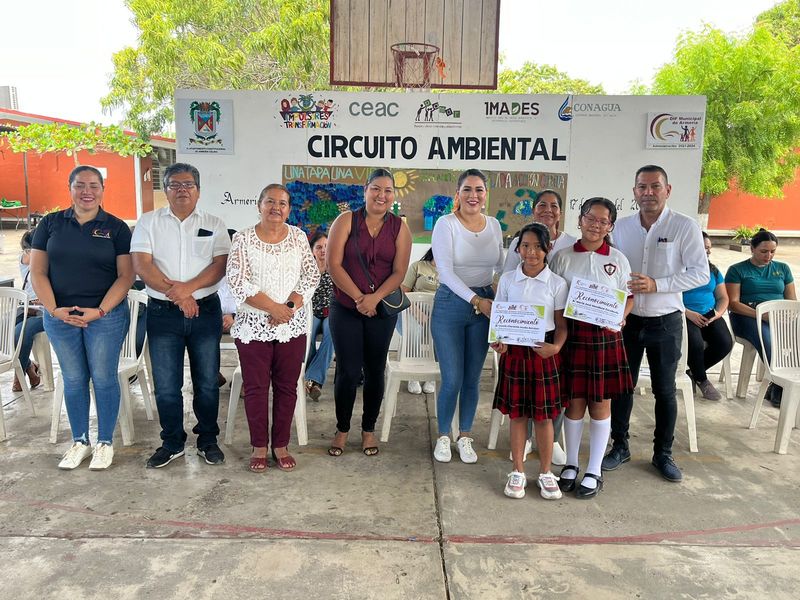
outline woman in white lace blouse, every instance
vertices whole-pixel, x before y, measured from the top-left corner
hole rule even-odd
[[[290,194],[284,186],[271,183],[261,192],[258,203],[260,221],[255,226],[242,230],[234,236],[227,266],[227,274],[232,294],[239,305],[231,332],[237,346],[243,377],[244,401],[253,449],[249,470],[262,473],[267,467],[267,450],[271,438],[273,456],[280,470],[292,470],[297,463],[287,450],[296,400],[296,387],[306,346],[306,311],[311,309],[311,299],[321,277],[304,231],[286,223],[290,210]],[[269,424],[269,385],[273,388],[272,427],[270,432]]]

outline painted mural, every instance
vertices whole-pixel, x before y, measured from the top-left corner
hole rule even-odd
[[[284,165],[282,179],[292,196],[292,211],[290,222],[310,233],[319,228],[326,230],[339,213],[363,206],[363,185],[372,167]],[[419,169],[394,169],[396,193],[393,213],[405,217],[415,242],[427,242],[437,219],[451,211],[459,170]],[[507,243],[519,229],[531,220],[534,197],[542,189],[554,189],[566,198],[567,175],[558,173],[505,171],[484,171],[489,180],[489,194],[487,204],[487,214],[498,218]]]

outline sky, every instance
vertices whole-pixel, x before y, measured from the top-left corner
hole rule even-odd
[[[677,38],[682,32],[701,30],[705,23],[728,32],[746,32],[759,13],[775,5],[778,0],[671,0],[664,2],[649,0],[501,0],[500,51],[505,54],[507,67],[517,68],[526,61],[553,65],[570,76],[603,85],[607,93],[624,93],[635,79],[647,84],[659,67],[671,60]],[[131,23],[131,15],[122,0],[77,0],[67,3],[62,0],[5,0],[3,8],[3,34],[0,38],[0,85],[16,86],[20,111],[86,122],[119,123],[122,113],[103,114],[99,99],[106,94],[113,69],[112,54],[127,46],[136,46],[137,31]]]

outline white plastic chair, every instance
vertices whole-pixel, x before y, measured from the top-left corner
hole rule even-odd
[[[43,383],[43,389],[46,391],[54,391],[54,375],[50,343],[46,333],[43,331],[34,336],[33,345],[33,354],[39,366],[40,375]]]
[[[392,420],[396,413],[397,399],[401,382],[410,380],[441,381],[439,365],[435,357],[433,341],[431,333],[431,318],[435,294],[423,292],[410,292],[406,294],[411,304],[409,308],[400,314],[402,334],[400,338],[397,360],[387,360],[385,380],[384,405],[383,410],[384,414],[380,440],[384,442],[388,441]],[[451,434],[455,437],[458,433],[458,411],[456,410],[453,418]],[[440,386],[435,386],[433,397],[435,406]]]
[[[798,405],[800,401],[800,301],[790,300],[776,300],[760,303],[756,308],[756,321],[761,324],[763,314],[768,314],[772,348],[771,357],[766,366],[766,372],[757,396],[749,427],[755,428],[768,384],[773,383],[783,389],[774,452],[780,454],[787,454],[790,433],[793,426],[800,428],[800,419],[798,419]],[[759,338],[761,343],[762,355],[766,357],[762,331],[759,326]]]
[[[727,399],[733,399],[732,382],[732,372],[730,359],[732,352],[729,352],[722,361],[721,369],[718,380],[720,382],[724,382],[725,386],[725,394]],[[725,323],[732,338],[733,336],[730,330],[730,325],[726,316],[723,316]],[[705,347],[709,346],[706,342]]]
[[[736,392],[737,398],[746,398],[750,379],[752,372],[754,362],[758,359],[758,364],[756,376],[756,381],[761,382],[763,379],[765,368],[764,362],[760,358],[755,347],[743,337],[734,337],[735,342],[741,344],[743,347]]]
[[[311,342],[311,334],[313,326],[313,313],[310,302],[305,305],[307,321],[306,338],[306,348],[303,357],[297,385],[297,399],[294,414],[294,421],[297,435],[298,445],[305,446],[308,442],[305,382],[305,362]],[[225,437],[225,445],[232,445],[237,408],[243,383],[241,365],[237,365],[232,377]]]
[[[130,321],[128,333],[123,343],[118,366],[118,377],[120,388],[120,407],[118,421],[124,446],[133,445],[135,438],[129,382],[129,378],[136,374],[142,396],[146,414],[148,420],[154,420],[153,403],[145,372],[144,353],[138,358],[136,354],[136,333],[138,325],[138,305],[147,303],[147,296],[144,291],[130,290],[127,296],[127,300],[130,313]],[[57,381],[52,404],[50,443],[56,443],[60,424],[60,418],[64,397],[64,389],[63,378],[60,374]]]
[[[15,345],[14,338],[17,314],[20,307],[23,311],[23,328],[27,318],[28,304],[28,297],[26,292],[20,289],[1,287],[0,292],[0,374],[13,369],[21,383],[25,376],[18,358],[21,345],[22,335]],[[2,411],[2,399],[0,394],[0,440],[6,440],[6,433],[4,419]],[[35,409],[27,386],[22,386],[23,394],[29,405],[35,417]]]
[[[691,378],[686,374],[688,339],[685,318],[681,318],[683,329],[682,334],[681,353],[676,372],[676,390],[683,398],[688,430],[690,452],[698,452],[694,397]],[[645,354],[636,386],[643,396],[647,388],[652,388],[652,383],[649,366],[646,366],[646,356]]]

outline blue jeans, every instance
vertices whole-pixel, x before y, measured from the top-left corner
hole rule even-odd
[[[305,375],[306,379],[318,383],[321,387],[325,383],[327,372],[333,357],[334,351],[333,343],[330,331],[328,318],[320,319],[314,316],[313,320],[312,333],[309,348],[308,356],[306,360],[306,368]],[[322,339],[319,348],[316,347],[316,337],[321,331]]]
[[[676,389],[675,381],[678,363],[680,358],[684,315],[679,310],[661,317],[640,317],[632,314],[628,316],[626,325],[623,329],[623,340],[635,389],[643,356],[646,351],[650,370],[655,406],[654,455],[671,455],[677,414]],[[633,394],[622,394],[611,403],[611,436],[614,447],[628,448],[629,425],[633,402]]]
[[[732,330],[735,336],[744,338],[754,346],[759,356],[763,359],[761,345],[755,318],[734,313],[729,313],[730,321]],[[764,339],[764,344],[767,356],[766,363],[771,359],[771,338],[769,324],[762,321],[761,328]]]
[[[20,349],[19,359],[21,363],[23,371],[27,371],[30,365],[30,357],[33,345],[35,335],[44,331],[44,321],[43,316],[29,316],[25,322],[25,328]],[[16,345],[22,332],[22,320],[15,325],[15,335],[14,339]]]
[[[182,388],[184,369],[184,352],[188,351],[193,391],[193,409],[198,422],[192,431],[198,435],[197,448],[203,448],[216,443],[219,430],[217,422],[219,405],[219,392],[217,376],[219,371],[219,347],[222,331],[222,315],[219,298],[215,293],[197,302],[200,308],[199,316],[191,319],[185,318],[181,310],[171,302],[150,298],[147,309],[147,333],[152,361],[154,387],[161,428],[162,446],[172,453],[183,451],[187,435],[184,429]]]
[[[459,427],[462,432],[471,431],[479,397],[479,383],[488,348],[489,319],[482,315],[476,315],[472,305],[455,294],[446,285],[440,285],[435,295],[431,326],[434,347],[440,368],[442,380],[437,400],[437,418],[439,435],[448,435],[457,403],[459,407]],[[493,298],[492,287],[472,288],[480,297]]]
[[[90,403],[89,380],[91,379],[94,390],[98,425],[98,442],[111,444],[119,410],[120,392],[118,377],[118,367],[121,348],[128,331],[129,315],[127,301],[123,301],[103,317],[91,322],[86,328],[75,327],[44,313],[44,328],[58,359],[64,384],[64,397],[74,442],[89,443],[89,415]]]

